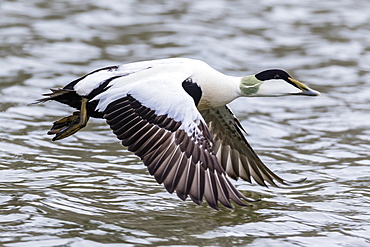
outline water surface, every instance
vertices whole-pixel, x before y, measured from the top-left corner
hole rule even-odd
[[[316,1],[264,0],[257,3],[243,0],[177,1],[90,1],[3,0],[0,7],[0,243],[9,247],[34,246],[310,246],[366,246],[370,244],[369,167],[370,132],[369,128],[370,100],[370,28],[369,1]],[[124,63],[166,57],[187,57],[200,59],[226,74],[239,76],[254,73],[267,68],[284,68],[297,78],[322,93],[322,97],[246,98],[237,100],[230,105],[249,134],[248,140],[269,167],[278,174],[287,179],[308,178],[306,182],[292,187],[278,188],[266,188],[240,181],[234,183],[248,196],[263,199],[250,208],[222,209],[216,211],[204,205],[196,206],[190,201],[183,202],[155,182],[139,159],[122,147],[103,120],[92,120],[84,130],[69,138],[53,143],[46,134],[52,122],[71,113],[74,109],[55,103],[32,106],[26,106],[50,88],[61,87],[73,79],[99,67]]]

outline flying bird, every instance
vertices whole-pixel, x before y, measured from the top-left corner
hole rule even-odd
[[[203,199],[214,209],[218,209],[219,202],[226,207],[233,208],[230,200],[243,207],[253,200],[245,196],[230,182],[229,178],[240,179],[250,182],[254,181],[263,186],[289,183],[271,171],[261,160],[249,144],[245,136],[245,131],[227,104],[240,97],[296,95],[318,96],[320,93],[295,80],[285,71],[278,69],[271,69],[243,77],[228,76],[212,68],[203,61],[186,58],[170,58],[159,60],[145,61],[101,68],[87,74],[58,89],[51,89],[51,93],[43,94],[45,97],[36,101],[36,103],[54,100],[77,109],[72,115],[55,122],[48,133],[54,136],[53,141],[65,138],[85,127],[90,117],[97,118],[104,118],[122,144],[139,157],[159,184],[163,184],[169,193],[176,192],[179,198],[185,200],[188,196],[199,206]]]

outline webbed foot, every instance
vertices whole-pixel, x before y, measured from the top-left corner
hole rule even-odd
[[[87,114],[86,105],[88,99],[84,98],[82,98],[81,107],[81,111],[77,111],[73,113],[73,115],[66,117],[63,118],[55,122],[54,122],[52,127],[48,132],[47,134],[51,135],[55,134],[55,136],[52,140],[54,141],[63,139],[77,132],[81,129],[85,127],[88,121],[89,117]]]

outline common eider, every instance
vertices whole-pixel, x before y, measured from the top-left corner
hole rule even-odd
[[[104,118],[122,144],[139,157],[159,184],[163,184],[169,193],[175,192],[183,201],[189,196],[196,204],[200,205],[204,197],[209,206],[218,210],[218,202],[229,208],[233,207],[230,200],[243,207],[254,200],[246,197],[233,186],[228,177],[235,179],[241,178],[252,183],[251,176],[259,185],[267,186],[266,182],[273,186],[277,186],[276,181],[281,184],[289,183],[266,167],[247,141],[244,129],[230,109],[227,104],[239,97],[295,95],[316,96],[320,93],[294,79],[285,71],[278,69],[271,69],[243,77],[235,77],[222,74],[201,61],[187,58],[171,58],[166,59],[139,62],[101,68],[87,74],[58,89],[51,89],[51,93],[44,94],[44,98],[37,100],[36,103],[54,100],[68,105],[78,110],[71,115],[55,122],[48,134],[55,134],[53,141],[65,138],[84,128],[90,117]]]

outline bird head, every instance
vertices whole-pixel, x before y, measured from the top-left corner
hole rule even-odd
[[[253,75],[242,77],[240,87],[241,92],[245,96],[271,96],[294,95],[319,96],[320,94],[319,92],[312,89],[300,82],[292,78],[286,71],[278,69],[268,69]]]

